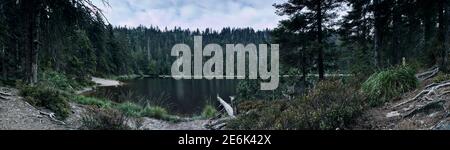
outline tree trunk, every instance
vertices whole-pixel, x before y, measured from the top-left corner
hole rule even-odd
[[[380,12],[380,0],[373,0],[373,4],[375,8],[374,11],[375,22],[374,25],[374,63],[375,67],[381,67],[380,63],[381,57],[380,57],[382,42],[382,34],[381,36],[382,26]]]
[[[36,17],[35,20],[33,38],[33,48],[31,52],[31,69],[32,67],[31,74],[32,78],[31,83],[33,84],[37,83],[38,79],[38,55],[40,48],[40,19],[41,15],[39,10],[38,10],[35,17]]]
[[[439,41],[439,53],[441,58],[438,60],[440,60],[439,65],[442,71],[447,72],[448,70],[448,50],[447,52],[448,46],[448,35],[447,31],[448,25],[448,21],[449,13],[447,12],[448,8],[446,0],[439,0],[439,20],[438,18],[439,24],[439,33],[438,37]]]
[[[41,14],[40,13],[39,6],[32,6],[36,3],[31,2],[27,3],[28,7],[26,8],[30,9],[31,14],[28,15],[31,16],[32,20],[30,20],[29,28],[30,26],[29,35],[28,44],[29,44],[28,48],[29,48],[28,54],[27,73],[27,80],[28,84],[33,85],[37,83],[38,59],[38,54],[40,46],[40,18]]]
[[[404,57],[401,51],[400,42],[400,32],[401,16],[399,8],[399,1],[397,0],[394,2],[393,15],[393,32],[392,51],[391,49],[392,56],[391,60],[392,59],[391,63],[394,65],[395,65],[399,64],[401,57]]]
[[[437,60],[437,56],[434,48],[432,48],[432,46],[431,41],[432,43],[433,29],[434,27],[432,18],[433,16],[433,7],[432,9],[433,3],[434,2],[426,1],[421,4],[423,8],[422,7],[423,14],[422,18],[424,27],[423,30],[424,35],[423,38],[424,40],[423,51],[427,53],[428,58],[430,62],[429,65],[435,65],[439,63],[435,60]]]
[[[317,22],[317,33],[318,51],[318,58],[317,60],[318,66],[319,80],[323,80],[324,78],[324,57],[323,44],[323,40],[322,33],[323,35],[322,26],[323,19],[322,12],[322,0],[317,0],[317,5],[316,3],[317,10],[317,14],[316,18]]]
[[[6,61],[5,47],[3,44],[1,52],[1,58],[2,62],[1,60],[2,68],[2,78],[3,80],[7,80],[7,76]]]
[[[150,37],[147,41],[147,58],[149,62],[151,61],[151,57],[150,46]]]
[[[303,48],[299,49],[301,50],[301,61],[300,65],[302,69],[302,80],[305,87],[308,85],[306,83],[307,79],[306,81],[307,77],[307,73],[308,75],[306,64],[307,66],[306,61],[306,54]]]

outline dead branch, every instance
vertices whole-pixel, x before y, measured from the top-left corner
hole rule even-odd
[[[65,122],[61,121],[57,119],[56,118],[55,113],[49,113],[41,111],[38,112],[43,115],[48,116],[51,120],[63,125],[65,125]]]

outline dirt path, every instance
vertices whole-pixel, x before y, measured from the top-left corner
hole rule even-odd
[[[41,114],[39,110],[22,100],[22,98],[17,96],[18,91],[15,89],[0,87],[0,91],[11,94],[11,96],[3,97],[7,99],[0,99],[0,130],[64,130],[71,129],[66,126],[59,124],[53,121],[49,118]]]

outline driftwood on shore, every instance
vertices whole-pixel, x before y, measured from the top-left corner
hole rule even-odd
[[[224,108],[224,109],[228,115],[229,116],[232,118],[235,118],[235,116],[234,112],[233,107],[222,99],[221,97],[217,96],[217,98],[219,102]],[[232,101],[235,99],[231,99]]]
[[[215,117],[210,119],[207,124],[203,125],[205,126],[205,128],[213,130],[220,130],[224,128],[229,120],[237,118],[235,117],[237,109],[234,105],[235,96],[230,96],[230,100],[231,100],[230,104],[229,104],[223,100],[220,96],[217,96],[217,99],[223,108],[224,109],[219,110],[219,114]],[[228,115],[225,117],[221,114],[225,114],[224,113]]]

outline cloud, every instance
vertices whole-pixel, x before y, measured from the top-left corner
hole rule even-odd
[[[111,24],[118,26],[124,26],[135,27],[140,25],[149,26],[157,26],[161,28],[167,27],[172,28],[177,27],[193,29],[200,29],[211,28],[218,30],[224,27],[251,27],[257,29],[273,28],[277,26],[279,20],[285,18],[275,15],[275,8],[271,5],[274,3],[280,3],[285,0],[109,0],[110,7],[103,5],[100,0],[93,0],[94,4],[103,9],[106,16]]]

